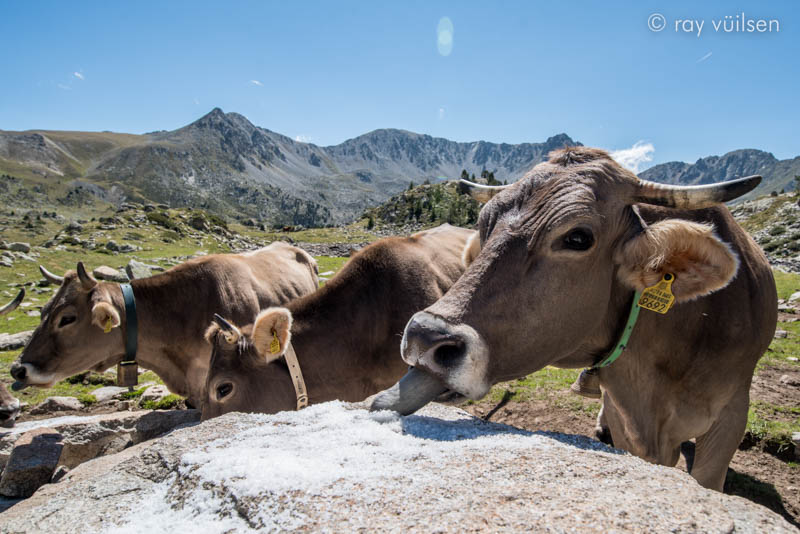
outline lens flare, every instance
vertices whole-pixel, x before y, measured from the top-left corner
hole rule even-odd
[[[437,46],[439,54],[443,56],[449,56],[452,51],[453,45],[454,26],[449,17],[442,17],[439,21],[437,28]]]

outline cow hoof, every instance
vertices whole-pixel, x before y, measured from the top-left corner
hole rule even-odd
[[[607,426],[596,426],[595,429],[595,438],[599,441],[603,443],[613,447],[614,445],[610,430]]]
[[[582,371],[580,375],[571,386],[570,389],[573,393],[589,398],[601,399],[601,391],[599,381],[599,377],[595,369],[587,369]]]

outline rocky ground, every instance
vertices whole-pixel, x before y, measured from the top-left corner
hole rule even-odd
[[[371,413],[350,405],[334,402],[274,415],[228,414],[82,465],[1,515],[8,532],[73,532],[76,524],[91,532],[193,532],[201,525],[209,532],[315,531],[470,532],[524,531],[561,532],[794,532],[794,528],[778,515],[748,501],[701,488],[683,472],[653,465],[583,437],[549,433],[533,433],[471,418],[458,409],[432,404],[413,416],[401,417],[391,412]]]

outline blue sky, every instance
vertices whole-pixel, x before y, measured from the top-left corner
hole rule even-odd
[[[377,128],[401,128],[460,141],[537,142],[562,131],[584,143],[617,151],[639,145],[630,155],[641,168],[664,161],[691,160],[740,148],[761,148],[783,159],[800,155],[800,59],[800,6],[795,2],[515,2],[332,2],[177,2],[16,2],[0,0],[0,129],[108,130],[137,133],[183,126],[216,107],[243,114],[258,126],[321,145],[334,144]],[[766,32],[715,32],[713,24],[745,12],[745,21],[777,21]],[[678,20],[704,21],[699,37],[696,24],[674,23]]]

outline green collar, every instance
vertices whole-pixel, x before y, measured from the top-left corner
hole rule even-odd
[[[642,292],[636,291],[633,297],[627,322],[623,331],[614,349],[602,360],[592,366],[592,369],[602,368],[611,365],[623,352],[627,345],[639,315],[640,307],[638,303]]]
[[[135,362],[138,346],[138,320],[135,299],[131,284],[119,284],[122,291],[125,306],[126,326],[125,355],[123,362]]]

